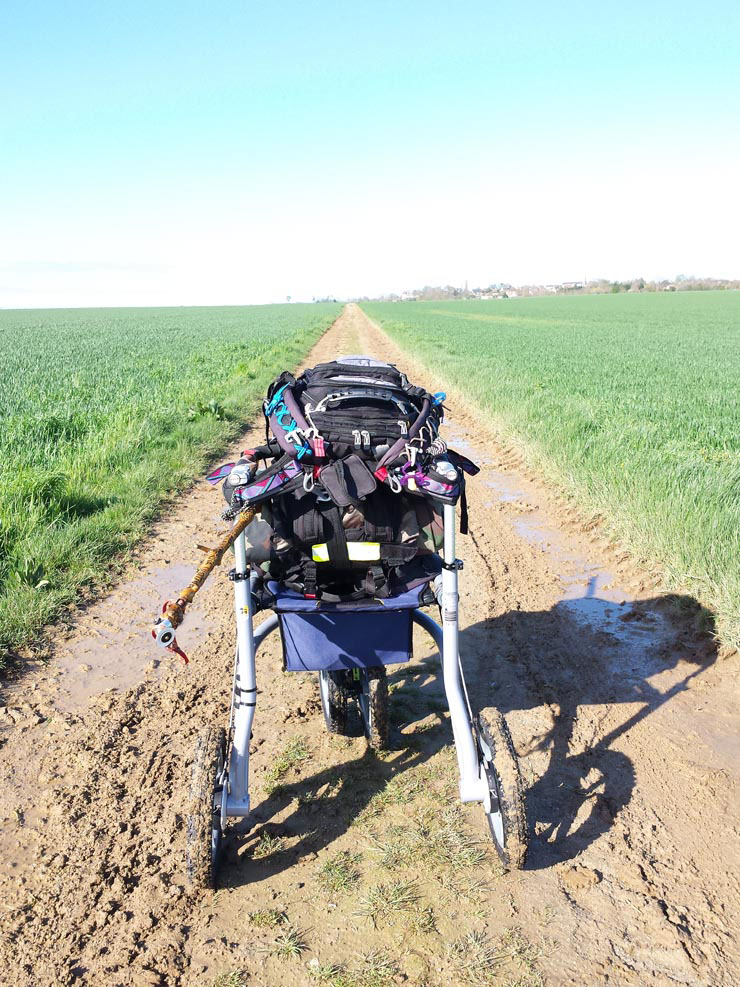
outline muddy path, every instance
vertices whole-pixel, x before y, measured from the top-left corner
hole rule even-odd
[[[233,644],[231,586],[222,571],[211,580],[180,639],[192,660],[187,668],[152,651],[145,637],[151,614],[197,559],[196,539],[217,527],[221,496],[202,483],[166,513],[126,579],[56,636],[52,660],[4,688],[0,716],[0,982],[21,985],[206,985],[222,974],[234,974],[231,983],[368,985],[485,982],[497,984],[730,985],[740,982],[738,809],[738,658],[716,651],[695,601],[668,598],[655,575],[636,572],[620,549],[581,525],[452,394],[446,437],[484,467],[469,489],[471,537],[461,538],[463,659],[474,705],[498,704],[507,717],[522,764],[532,842],[526,870],[503,875],[487,844],[481,809],[457,806],[450,732],[432,650],[419,637],[414,663],[391,674],[395,750],[380,759],[368,754],[363,741],[326,735],[313,678],[282,673],[277,642],[268,642],[258,658],[259,697],[253,742],[255,826],[235,825],[229,833],[221,890],[214,895],[193,895],[184,876],[184,803],[193,744],[202,724],[227,718]],[[356,306],[350,306],[310,353],[308,365],[354,351],[392,360],[436,390],[444,385],[410,362]]]

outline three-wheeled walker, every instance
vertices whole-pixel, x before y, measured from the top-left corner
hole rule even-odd
[[[478,468],[439,438],[444,395],[413,386],[398,368],[367,357],[344,357],[303,372],[299,379],[286,371],[271,384],[264,404],[268,443],[208,475],[211,482],[223,482],[232,528],[207,555],[188,586],[165,607],[152,632],[157,643],[181,654],[175,634],[195,593],[233,544],[236,647],[231,713],[227,728],[205,727],[196,752],[188,826],[189,868],[194,883],[214,886],[223,838],[229,819],[250,817],[249,748],[257,702],[256,652],[266,637],[279,628],[285,670],[317,673],[326,728],[335,733],[351,733],[350,722],[359,718],[370,746],[381,750],[390,744],[386,666],[411,660],[414,623],[429,633],[438,648],[458,765],[460,799],[482,804],[492,839],[506,867],[522,867],[527,843],[520,778],[515,753],[503,715],[493,707],[473,715],[463,677],[459,651],[458,580],[462,564],[456,557],[456,506],[466,529],[465,474],[476,475]],[[257,627],[253,619],[259,610],[271,612]],[[437,607],[439,622],[424,610]],[[263,525],[262,543],[255,532]]]
[[[189,873],[193,883],[207,888],[216,886],[222,843],[229,819],[250,817],[249,748],[258,696],[255,657],[260,644],[278,628],[281,633],[285,665],[288,670],[318,672],[322,709],[328,730],[337,734],[347,733],[349,709],[353,704],[360,716],[368,744],[382,750],[390,743],[386,659],[396,662],[410,658],[413,623],[426,630],[438,647],[459,772],[460,800],[481,803],[495,847],[505,867],[516,869],[524,864],[527,840],[520,775],[512,741],[503,715],[493,707],[473,715],[464,681],[459,653],[458,580],[462,565],[455,552],[455,506],[443,506],[444,539],[438,574],[425,585],[384,600],[350,604],[311,602],[275,583],[268,583],[271,614],[255,627],[254,618],[260,605],[254,591],[259,578],[249,565],[243,524],[237,524],[224,542],[233,541],[236,564],[229,577],[233,580],[236,627],[236,645],[232,701],[228,727],[207,726],[200,735],[194,761],[190,805],[187,823]],[[161,645],[170,648],[175,637],[172,622],[167,617],[155,625],[154,636]],[[440,623],[423,610],[422,606],[439,606]]]

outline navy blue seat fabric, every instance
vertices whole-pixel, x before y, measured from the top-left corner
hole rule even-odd
[[[407,662],[412,657],[412,612],[419,607],[423,585],[384,600],[366,600],[331,604],[305,598],[298,593],[282,587],[277,582],[269,582],[267,587],[274,598],[273,608],[278,614],[282,639],[285,667],[289,671],[341,670]]]

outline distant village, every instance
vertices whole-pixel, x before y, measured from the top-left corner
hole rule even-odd
[[[505,283],[493,283],[485,287],[453,286],[427,286],[398,294],[392,293],[371,298],[365,296],[356,300],[406,301],[456,299],[491,300],[552,295],[635,293],[710,290],[740,290],[740,280],[718,279],[679,275],[673,280],[648,281],[642,278],[637,278],[630,281],[610,281],[606,279],[583,281],[566,281],[561,283],[540,285],[532,284],[515,286]]]

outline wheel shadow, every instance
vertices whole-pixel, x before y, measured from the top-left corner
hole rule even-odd
[[[511,718],[517,725],[514,735],[522,769],[530,844],[526,869],[542,869],[573,858],[611,828],[617,816],[631,800],[636,784],[635,765],[617,745],[619,739],[686,689],[716,661],[717,653],[712,615],[690,596],[664,595],[630,605],[597,598],[592,581],[583,598],[559,602],[549,611],[528,612],[514,611],[470,627],[461,636],[461,651],[469,690],[476,706],[495,705],[505,714],[533,712],[528,716]],[[536,719],[547,727],[527,737],[521,726]]]
[[[248,820],[242,820],[227,829],[218,886],[232,888],[269,879],[296,864],[299,859],[315,855],[347,832],[375,797],[396,779],[403,785],[403,775],[425,763],[452,741],[451,727],[443,715],[446,706],[441,678],[437,673],[439,658],[434,656],[389,671],[388,680],[391,691],[392,751],[390,758],[379,757],[367,746],[360,754],[293,781],[282,783],[263,801],[256,805]],[[400,728],[413,729],[420,719],[424,721],[418,733],[400,734]],[[364,744],[364,740],[347,740],[347,753]],[[264,841],[268,852],[260,857],[260,841]],[[271,839],[277,842],[270,848]]]

